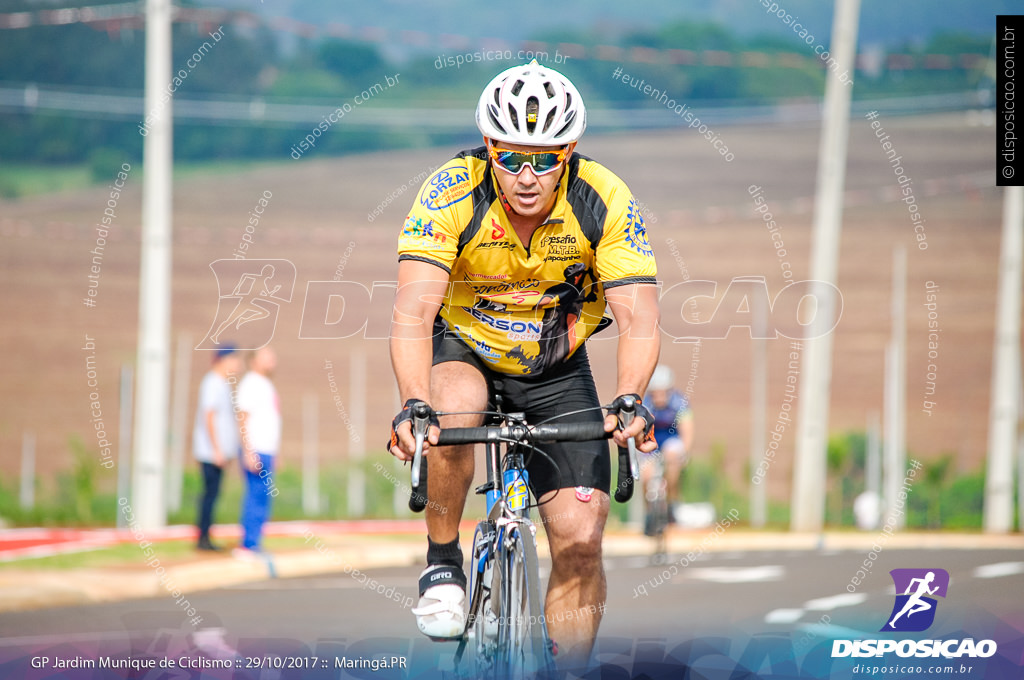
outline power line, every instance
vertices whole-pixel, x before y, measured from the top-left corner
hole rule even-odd
[[[195,99],[174,97],[175,121],[226,125],[245,124],[262,127],[293,127],[316,124],[345,101],[315,99],[281,102],[268,101],[260,97]],[[54,112],[81,118],[136,121],[141,122],[145,109],[142,95],[132,91],[93,90],[26,85],[0,88],[0,111],[20,113]],[[379,129],[408,128],[420,130],[451,131],[465,130],[472,122],[465,109],[367,106],[354,106],[343,118],[345,126]],[[701,119],[715,125],[748,123],[814,122],[822,119],[819,102],[796,101],[786,101],[765,105],[700,106]],[[990,107],[988,100],[978,90],[953,93],[872,100],[854,103],[854,112],[874,110],[891,115],[899,115]],[[602,108],[588,112],[588,127],[595,129],[653,129],[685,126],[679,116],[661,107],[639,108]]]

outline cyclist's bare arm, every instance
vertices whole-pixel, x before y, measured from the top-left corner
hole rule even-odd
[[[617,382],[616,395],[631,394],[644,394],[648,382],[657,362],[660,349],[658,290],[657,286],[646,284],[628,284],[605,290],[605,296],[619,329],[617,356]],[[644,420],[638,417],[624,430],[615,432],[614,437],[617,444],[624,447],[629,437],[636,437],[637,443],[643,438]],[[656,443],[652,440],[637,445],[643,451],[648,452],[656,449]],[[618,425],[613,415],[605,419],[606,430],[611,431]]]
[[[448,287],[449,275],[445,270],[433,264],[416,260],[402,260],[398,268],[398,288],[395,299],[390,338],[390,352],[393,369],[398,383],[400,398],[403,403],[410,399],[417,399],[430,403],[430,373],[432,362],[432,343],[433,323]],[[401,460],[410,460],[416,447],[409,423],[403,423],[398,429],[399,445],[390,452]],[[438,429],[432,427],[427,441],[436,444]]]

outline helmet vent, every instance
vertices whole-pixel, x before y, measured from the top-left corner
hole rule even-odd
[[[489,119],[492,125],[493,125],[504,134],[507,134],[507,132],[500,122],[498,118],[498,111],[494,106],[489,106],[487,110]]]
[[[517,131],[521,130],[519,122],[517,113],[514,107],[509,102],[508,107],[509,118],[512,125]]]
[[[538,121],[539,103],[536,97],[531,96],[527,99],[526,108],[526,126],[528,134],[533,134],[535,130]]]
[[[566,116],[566,122],[559,131],[555,135],[555,139],[559,138],[567,132],[571,128],[576,115],[575,111],[570,113],[570,114]]]
[[[520,92],[525,84],[522,79],[516,81],[513,85],[511,89],[511,94],[514,96],[518,96]]]
[[[548,114],[545,121],[544,125],[541,132],[546,134],[555,118],[556,111],[553,108]]]
[[[550,99],[555,97],[555,93],[553,85],[549,80],[544,83],[544,89],[547,96]]]

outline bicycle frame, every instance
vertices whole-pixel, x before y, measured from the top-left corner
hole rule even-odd
[[[486,661],[498,667],[506,663],[510,666],[516,665],[519,641],[513,638],[512,621],[500,622],[501,614],[508,614],[514,606],[522,606],[524,597],[536,608],[539,603],[539,575],[534,544],[536,529],[529,517],[530,496],[523,444],[492,442],[485,444],[486,482],[476,490],[485,495],[487,519],[479,525],[474,540],[470,586],[470,604],[466,630],[476,629],[476,653],[491,657]],[[541,616],[530,623],[539,627],[541,635],[534,635],[535,648],[530,671],[554,668],[545,619]],[[502,414],[505,426],[526,425],[522,413]],[[493,639],[480,639],[487,636],[488,613],[500,619]],[[517,549],[532,556],[532,564],[520,564],[516,559]],[[509,572],[525,568],[521,583],[513,583]],[[468,638],[464,638],[456,654],[456,664],[460,663]],[[521,584],[533,594],[515,591]],[[517,547],[516,541],[530,543]]]
[[[472,632],[474,632],[478,663],[476,677],[554,671],[552,644],[548,635],[539,586],[539,568],[535,542],[536,526],[529,520],[530,494],[524,452],[539,443],[561,441],[587,441],[610,438],[602,422],[592,422],[528,425],[523,413],[498,413],[504,425],[496,426],[442,430],[437,446],[478,443],[485,443],[487,482],[475,490],[486,497],[487,519],[479,523],[474,538],[470,590],[469,617],[455,657],[455,666],[459,665]],[[412,462],[410,508],[418,512],[426,506],[427,467],[422,448],[429,424],[430,408],[421,402],[412,408],[413,431],[416,447]],[[620,502],[629,501],[638,477],[637,450],[631,437],[626,449],[619,448],[619,477],[614,497]],[[636,403],[631,400],[617,408],[620,424],[633,422]]]

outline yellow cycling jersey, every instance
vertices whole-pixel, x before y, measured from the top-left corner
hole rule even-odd
[[[560,181],[553,211],[525,245],[520,240],[500,203],[498,185],[490,169],[485,146],[459,154],[427,178],[406,221],[398,242],[399,260],[418,260],[435,264],[450,273],[450,284],[439,314],[447,326],[497,372],[520,375],[539,373],[571,356],[601,324],[606,304],[603,290],[623,284],[656,284],[655,260],[637,203],[625,183],[604,166],[574,152]]]

